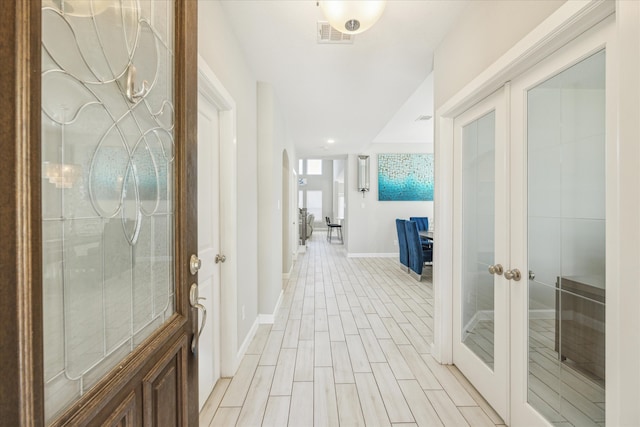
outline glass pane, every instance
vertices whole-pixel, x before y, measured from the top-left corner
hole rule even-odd
[[[307,162],[307,169],[306,174],[309,175],[322,175],[323,171],[322,170],[322,160],[320,159],[308,159]]]
[[[605,419],[605,158],[605,52],[601,51],[530,90],[527,96],[528,181],[529,349],[528,388],[529,402],[553,424],[581,426],[603,426]]]
[[[463,343],[470,349],[488,366],[493,370],[494,360],[494,277],[488,273],[488,269],[494,262],[495,160],[495,110],[469,124],[463,128],[462,149],[463,162],[462,183],[462,227],[463,233],[462,252],[462,329],[461,334]]]
[[[43,0],[42,19],[42,177],[45,417],[49,421],[80,397],[174,313],[173,228],[173,163],[174,149],[173,126],[173,2],[146,0]],[[133,78],[133,88],[127,85],[128,76]]]
[[[309,213],[315,215],[315,222],[324,222],[322,213],[323,205],[323,191],[306,191],[306,207]]]

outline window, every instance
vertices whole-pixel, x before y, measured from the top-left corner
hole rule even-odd
[[[304,161],[303,159],[299,159],[298,172],[299,175],[303,175],[304,173]]]
[[[308,159],[307,162],[307,169],[306,174],[309,175],[322,175],[322,160],[320,159]]]
[[[304,208],[304,194],[302,190],[299,191],[298,200],[298,206],[300,209]]]
[[[316,222],[320,222],[323,218],[322,213],[322,191],[306,191],[306,205],[308,212],[314,214]]]

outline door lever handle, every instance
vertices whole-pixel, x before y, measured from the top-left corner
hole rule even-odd
[[[201,300],[205,300],[205,297],[198,297],[198,287],[197,283],[192,283],[190,290],[190,303],[192,308],[202,311],[202,317],[201,324],[199,328],[194,334],[191,344],[191,349],[192,353],[196,354],[197,352],[200,335],[201,335],[206,323],[207,317],[207,313],[206,309],[203,305],[198,302]]]

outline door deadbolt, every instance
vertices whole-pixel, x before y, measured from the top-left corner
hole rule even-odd
[[[190,273],[193,275],[197,274],[201,267],[201,260],[194,254],[192,254],[190,258],[189,266],[190,270]]]

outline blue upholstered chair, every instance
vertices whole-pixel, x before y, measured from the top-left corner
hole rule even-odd
[[[420,239],[418,232],[417,223],[414,221],[406,221],[405,226],[409,259],[409,269],[417,275],[419,281],[422,274],[423,268],[425,263],[431,263],[433,258],[433,253],[432,246],[428,245],[423,245]]]
[[[417,225],[418,231],[428,231],[429,229],[429,218],[427,217],[410,217],[410,221],[415,221]],[[432,240],[426,237],[420,237],[420,238],[423,244],[433,244]]]
[[[407,244],[405,223],[408,221],[402,219],[396,219],[396,226],[398,238],[399,256],[400,263],[403,267],[403,271],[409,272],[409,257]]]

